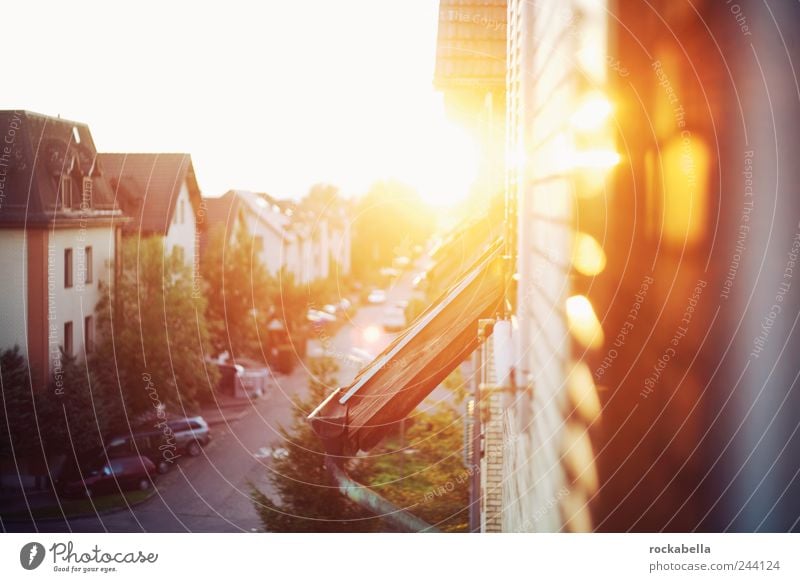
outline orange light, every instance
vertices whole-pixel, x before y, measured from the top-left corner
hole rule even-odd
[[[662,158],[663,178],[662,182],[664,187],[663,230],[666,239],[673,244],[681,245],[695,242],[703,236],[709,210],[710,196],[708,187],[712,158],[708,147],[703,140],[686,132],[682,137],[671,139],[663,149]]]
[[[562,458],[570,473],[575,476],[576,483],[582,490],[590,495],[595,493],[599,485],[599,480],[595,463],[595,457],[587,429],[577,423],[568,422],[564,434],[564,450]]]
[[[608,170],[619,164],[621,160],[621,156],[615,151],[608,149],[591,149],[587,150],[577,150],[571,153],[571,167],[579,170],[583,169],[592,170]]]
[[[583,420],[588,424],[595,422],[600,415],[601,411],[601,404],[599,400],[596,387],[591,372],[588,367],[584,362],[578,362],[572,369],[568,378],[568,393],[572,404]]]
[[[581,131],[593,131],[602,128],[612,112],[613,108],[609,100],[601,92],[593,92],[585,98],[570,118],[571,123],[574,128]]]
[[[363,337],[366,342],[371,344],[376,342],[381,336],[381,330],[376,326],[369,326],[363,330]]]
[[[590,235],[583,233],[577,233],[575,237],[572,256],[572,262],[575,269],[582,274],[588,276],[595,276],[602,272],[606,265],[606,256],[600,244]]]
[[[587,348],[597,348],[603,345],[604,339],[604,334],[599,321],[589,300],[584,295],[576,295],[566,299],[566,308],[568,324],[571,332],[577,341]]]

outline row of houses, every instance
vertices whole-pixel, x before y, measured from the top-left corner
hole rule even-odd
[[[121,245],[124,238],[164,237],[165,253],[177,253],[197,278],[202,253],[207,252],[215,230],[221,231],[216,244],[228,244],[241,228],[251,237],[257,257],[273,276],[283,270],[293,275],[296,283],[305,284],[334,275],[346,276],[350,269],[350,233],[345,204],[332,204],[316,212],[290,201],[280,200],[263,193],[232,190],[217,198],[203,197],[189,153],[98,153],[89,128],[86,124],[24,111],[0,111],[0,268],[5,275],[0,282],[0,350],[17,346],[28,359],[34,386],[42,386],[60,366],[60,350],[80,358],[92,351],[95,332],[94,309],[101,297],[101,284],[114,286],[121,272]]]

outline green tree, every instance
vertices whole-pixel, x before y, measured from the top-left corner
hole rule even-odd
[[[122,250],[123,270],[113,297],[107,291],[98,306],[98,345],[91,359],[91,370],[104,385],[116,387],[125,403],[129,416],[153,411],[158,404],[177,412],[194,412],[197,408],[198,400],[206,398],[216,384],[218,377],[215,369],[206,365],[205,357],[209,347],[209,335],[205,320],[205,300],[193,292],[192,272],[176,251],[165,255],[163,238],[151,237],[144,239],[128,239],[123,242]]]
[[[354,532],[373,531],[380,526],[380,520],[342,495],[332,480],[324,465],[325,455],[322,447],[306,418],[312,409],[325,398],[335,384],[334,376],[338,368],[331,358],[321,358],[312,363],[308,397],[294,399],[294,420],[289,428],[282,428],[281,432],[288,454],[274,460],[269,479],[279,502],[274,501],[271,496],[254,488],[252,497],[265,529],[274,532]]]
[[[403,184],[389,181],[376,183],[366,195],[357,202],[353,220],[353,252],[352,263],[355,276],[362,281],[375,283],[380,268],[390,266],[394,258],[400,254],[408,254],[415,244],[421,243],[429,237],[435,225],[433,215],[415,190]]]
[[[38,447],[39,437],[36,422],[34,397],[29,379],[27,363],[25,357],[20,353],[19,346],[0,352],[0,388],[2,388],[2,408],[0,408],[0,459],[12,461],[14,457],[25,457]]]
[[[211,346],[215,355],[227,351],[234,357],[263,358],[266,346],[266,326],[274,310],[274,296],[278,286],[258,258],[253,239],[240,218],[229,243],[222,228],[212,231],[209,236],[208,252],[202,263],[203,277],[206,283],[207,308],[206,312],[210,333]]]
[[[392,435],[367,458],[361,470],[363,482],[398,507],[406,509],[426,522],[443,531],[452,532],[463,532],[468,531],[469,471],[464,467],[461,452],[463,445],[463,421],[459,414],[445,403],[431,410],[414,414],[405,421],[405,430]]]
[[[100,381],[87,364],[62,352],[60,365],[56,369],[46,389],[37,397],[37,412],[40,426],[47,428],[41,432],[48,457],[65,455],[69,458],[76,458],[79,462],[94,461],[102,450],[103,439],[123,418],[123,403],[121,398],[113,393],[109,386]]]

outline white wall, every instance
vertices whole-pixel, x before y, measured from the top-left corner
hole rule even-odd
[[[193,269],[195,268],[196,236],[197,228],[196,223],[196,219],[189,195],[188,187],[185,182],[182,185],[176,202],[175,213],[173,216],[173,220],[169,227],[167,235],[165,239],[165,250],[169,255],[175,246],[181,246],[184,250],[185,263]],[[183,216],[181,220],[181,206],[183,206]]]
[[[348,225],[341,228],[331,228],[330,245],[330,249],[333,257],[338,264],[340,270],[338,274],[341,276],[350,274],[350,254],[351,250],[350,243],[350,230]]]
[[[73,352],[80,360],[84,354],[83,331],[85,317],[93,314],[100,297],[99,284],[101,280],[107,284],[112,280],[115,242],[113,229],[109,227],[81,229],[56,229],[50,233],[48,252],[48,292],[50,327],[49,341],[51,348],[64,345],[64,322],[73,321]],[[73,286],[69,289],[64,287],[64,252],[66,248],[73,248]],[[91,245],[93,256],[93,273],[92,282],[84,284],[84,248]]]
[[[17,344],[20,348],[22,353],[27,356],[26,331],[26,324],[27,292],[26,288],[27,276],[27,258],[25,234],[24,229],[0,229],[0,281],[0,349],[10,348]]]
[[[259,260],[266,268],[271,275],[276,275],[284,263],[285,259],[282,255],[282,238],[258,216],[246,210],[245,215],[245,221],[248,232],[251,237],[261,236],[263,240],[263,248],[259,254]]]

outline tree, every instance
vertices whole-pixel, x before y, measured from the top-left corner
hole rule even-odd
[[[320,215],[330,211],[341,203],[341,199],[339,195],[339,189],[335,186],[328,184],[320,183],[312,186],[308,193],[301,202],[301,206]]]
[[[2,408],[0,408],[0,459],[11,460],[16,457],[25,457],[38,447],[39,435],[37,430],[34,398],[28,374],[28,368],[25,357],[20,353],[18,346],[0,352],[0,387],[2,391]]]
[[[396,256],[409,254],[415,244],[420,244],[429,237],[433,230],[434,222],[433,213],[429,211],[416,191],[403,184],[395,182],[379,182],[373,186],[367,194],[357,202],[353,224],[353,253],[352,262],[355,275],[360,280],[370,282],[376,281],[376,275],[381,267],[390,266]]]
[[[218,376],[215,368],[206,365],[205,357],[209,347],[209,335],[205,320],[205,300],[193,293],[191,268],[184,264],[178,252],[165,254],[163,238],[151,237],[144,239],[127,239],[122,244],[123,269],[113,300],[107,289],[98,307],[98,346],[91,358],[91,370],[102,383],[118,389],[130,415],[153,412],[159,404],[181,413],[196,411],[199,399],[206,397],[217,383]]]
[[[234,232],[232,241],[228,243],[223,229],[214,230],[210,235],[207,254],[202,264],[203,277],[206,283],[206,296],[208,300],[206,314],[209,324],[211,346],[215,355],[227,351],[235,357],[263,358],[265,351],[266,327],[273,309],[276,284],[258,258],[253,245],[253,237],[249,234],[240,217]]]
[[[80,463],[95,461],[102,451],[103,439],[123,418],[123,400],[106,384],[99,380],[86,362],[79,363],[75,357],[62,353],[60,365],[56,369],[46,389],[37,397],[37,413],[40,426],[47,428],[42,431],[42,439],[48,456],[65,455],[69,458],[75,458]]]
[[[362,468],[363,482],[398,507],[405,509],[440,530],[452,532],[466,532],[468,527],[469,481],[470,472],[463,464],[461,453],[463,445],[463,421],[458,413],[445,403],[431,410],[417,413],[405,420],[405,431],[388,437],[366,460]]]
[[[254,488],[252,497],[265,529],[274,532],[353,532],[374,531],[380,524],[379,519],[342,495],[334,483],[324,465],[325,457],[323,449],[306,418],[312,409],[324,399],[335,383],[334,375],[338,369],[334,361],[329,358],[322,358],[312,363],[308,398],[294,400],[294,421],[289,429],[281,428],[287,454],[274,460],[270,480],[280,502],[273,501],[272,497]]]

